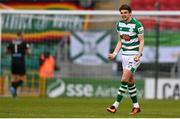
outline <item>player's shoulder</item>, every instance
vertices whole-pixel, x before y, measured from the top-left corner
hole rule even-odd
[[[138,26],[142,26],[142,24],[138,19],[134,18],[132,18],[132,23],[136,24]]]

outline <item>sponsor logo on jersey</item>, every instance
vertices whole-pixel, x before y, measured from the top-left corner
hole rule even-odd
[[[130,41],[130,36],[126,34],[124,34],[123,37],[123,39],[127,40],[125,41]]]

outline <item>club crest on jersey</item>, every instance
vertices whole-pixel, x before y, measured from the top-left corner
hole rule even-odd
[[[133,32],[133,28],[131,27],[129,30],[129,32]]]

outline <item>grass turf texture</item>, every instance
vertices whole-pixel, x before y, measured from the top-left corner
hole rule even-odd
[[[157,118],[157,117],[161,118],[180,117],[180,109],[179,111],[180,100],[176,101],[172,100],[140,100],[140,104],[141,106],[142,112],[137,115],[133,116],[130,116],[129,113],[131,111],[132,103],[130,99],[124,99],[122,104],[120,106],[115,114],[112,114],[106,111],[107,106],[109,106],[113,103],[114,99],[112,98],[59,98],[55,99],[43,98],[37,98],[27,97],[25,98],[19,97],[14,99],[12,98],[0,98],[0,117],[19,118],[19,117],[26,118],[40,117],[41,118],[51,118],[55,117],[62,118],[125,118],[125,117],[129,118],[133,117],[140,118]]]

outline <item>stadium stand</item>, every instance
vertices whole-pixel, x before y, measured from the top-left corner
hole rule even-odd
[[[159,10],[157,9],[162,10],[180,10],[180,4],[179,0],[168,0],[170,1],[164,0],[158,0],[160,1],[152,0],[131,0],[130,4],[134,10]],[[164,21],[164,17],[163,20],[160,20],[160,30],[168,30],[166,29],[173,30],[178,30],[179,28],[178,23],[173,21],[171,22],[165,20]],[[156,21],[152,19],[140,19],[140,20],[143,24],[145,28],[145,29],[149,30],[153,30],[154,29],[156,25]],[[166,17],[165,19],[176,19],[174,18],[173,18],[169,16],[170,17]],[[159,5],[159,9],[158,7]]]
[[[170,9],[169,6],[170,8],[169,2],[170,1],[160,0],[159,0],[160,10],[169,10]]]
[[[134,10],[158,10],[158,1],[154,0],[131,0],[130,4]],[[161,10],[180,10],[180,4],[179,0],[168,0],[170,1],[164,0],[159,0],[160,11]]]
[[[180,10],[180,4],[179,0],[170,0],[168,1],[164,0],[160,0],[159,2],[160,6],[160,10]]]
[[[173,31],[177,31],[179,28],[179,23],[177,22],[163,21],[161,21],[160,24],[160,30],[168,30],[168,29]]]
[[[167,17],[163,17],[165,18],[161,19],[160,24],[160,29],[163,30],[167,30],[170,29],[168,30],[178,31],[179,27],[179,23],[177,19],[179,19],[180,17],[176,16],[176,17],[169,16]],[[179,3],[177,2],[179,1],[173,0],[170,2],[168,2],[172,4],[170,4],[168,5],[172,7],[162,8],[164,7],[163,6],[165,7],[165,5],[163,5],[160,6],[161,10],[178,10],[178,8],[174,6],[178,6]],[[172,3],[177,4],[173,6],[174,5]],[[180,7],[179,8],[180,10]]]
[[[156,6],[157,2],[156,0],[142,0],[144,1],[140,1],[144,4],[142,5],[146,5],[145,8],[147,10],[156,10],[156,8],[157,4]]]
[[[170,0],[170,5],[172,6],[171,9],[174,10],[180,10],[180,4],[179,0]]]
[[[156,1],[154,0],[131,0],[130,4],[134,10],[156,10]]]
[[[140,19],[141,22],[146,30],[150,30],[155,29],[156,25],[156,20],[154,19],[150,19],[146,18],[148,19]]]

